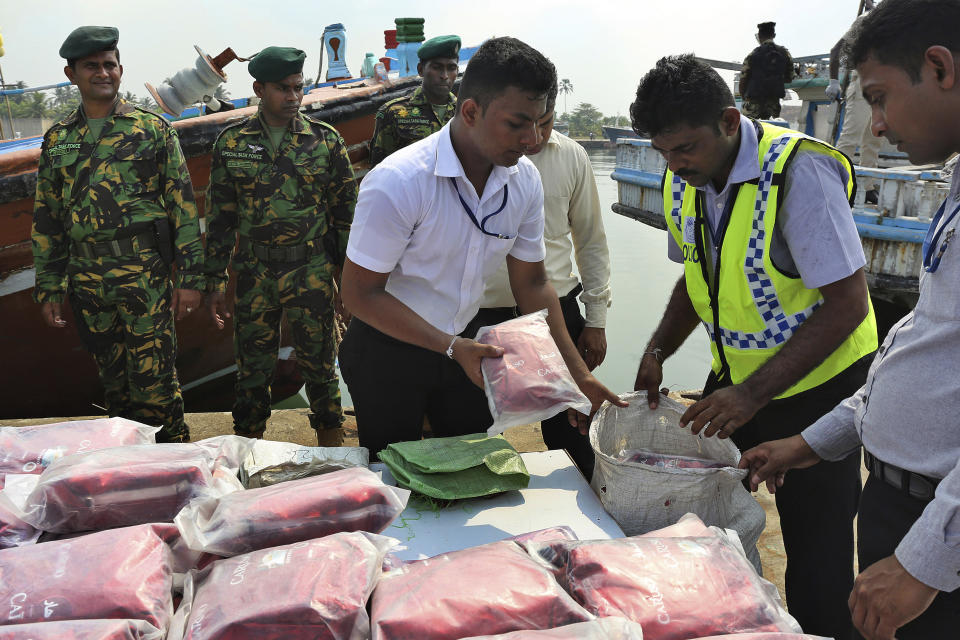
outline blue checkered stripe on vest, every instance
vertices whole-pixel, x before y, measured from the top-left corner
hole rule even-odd
[[[682,198],[686,185],[685,181],[674,174],[672,178],[671,193],[672,191],[672,202],[673,206],[670,213],[676,226],[680,231],[682,236],[683,229],[681,225],[681,218]]]
[[[744,273],[747,279],[755,305],[766,326],[763,331],[751,333],[721,328],[721,337],[724,345],[738,349],[769,349],[784,344],[799,326],[822,304],[822,299],[799,313],[786,314],[781,305],[772,282],[766,271],[763,261],[765,242],[764,220],[774,176],[776,163],[793,136],[785,135],[774,140],[764,157],[761,168],[754,209],[754,213],[744,266]],[[704,323],[712,341],[716,338],[711,324]]]

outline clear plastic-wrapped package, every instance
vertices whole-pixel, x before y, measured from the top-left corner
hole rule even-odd
[[[371,601],[372,640],[396,640],[401,639],[436,640],[503,633],[526,629],[546,629],[589,620],[594,618],[564,591],[547,568],[540,565],[515,542],[505,540],[409,563],[383,575]]]
[[[361,531],[380,533],[404,510],[410,491],[385,485],[376,473],[364,468],[350,468],[318,476],[295,480],[266,487],[235,492],[219,498],[201,498],[190,502],[174,519],[185,541],[192,549],[222,556],[232,556],[247,552],[321,537],[340,532]]]
[[[366,604],[380,576],[383,557],[396,540],[364,532],[334,534],[326,537],[258,551],[217,561],[202,570],[191,572],[186,581],[183,600],[175,616],[168,638],[188,640],[360,640],[369,636],[370,627]]]
[[[0,426],[0,483],[3,475],[8,473],[25,474],[40,474],[51,464],[64,456],[113,447],[140,444],[153,444],[159,427],[152,427],[120,417],[63,422],[19,427]]]
[[[97,620],[67,620],[52,622],[42,622],[0,627],[0,637],[6,640],[163,640],[165,634],[146,621],[127,619],[99,619]]]
[[[138,445],[111,448],[68,456],[55,462],[36,479],[10,475],[5,490],[24,521],[41,530],[59,533],[101,529],[172,520],[189,501],[198,497],[213,497],[243,489],[236,475],[240,462],[250,446],[248,439],[237,436],[222,436],[197,443]],[[28,491],[20,483],[35,480],[35,485]]]
[[[586,415],[590,414],[591,404],[575,383],[550,332],[546,319],[548,311],[542,310],[492,326],[479,328],[476,338],[478,342],[502,347],[504,352],[501,358],[483,358],[481,365],[489,408],[494,421],[487,434],[494,435],[510,427],[532,423],[551,417],[570,407]]]
[[[35,543],[42,532],[21,519],[18,511],[1,490],[0,493],[0,550]]]
[[[149,525],[116,529],[0,552],[0,602],[6,603],[0,621],[0,626],[49,621],[111,618],[143,620],[161,630],[166,630],[173,611],[171,557],[169,548]],[[0,636],[4,636],[6,628],[0,627]]]
[[[538,555],[559,570],[560,580],[575,599],[589,611],[600,617],[615,616],[627,618],[642,625],[646,640],[680,640],[712,634],[769,631],[801,632],[800,627],[782,606],[775,587],[757,575],[739,547],[719,534],[708,537],[640,537],[593,541],[533,543],[529,546],[531,553]]]
[[[258,488],[306,477],[324,474],[348,468],[369,466],[369,451],[363,447],[309,447],[293,443],[261,440],[256,440],[241,469],[240,479],[246,488]]]
[[[644,636],[640,624],[621,618],[613,617],[607,617],[585,622],[572,624],[547,630],[525,630],[490,636],[473,636],[462,640],[643,640]]]

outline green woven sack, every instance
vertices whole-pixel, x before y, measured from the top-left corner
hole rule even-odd
[[[460,436],[429,439],[391,444],[378,455],[400,485],[418,493],[439,499],[450,500],[484,496],[528,487],[529,474],[519,454],[501,435],[491,438],[482,433]]]

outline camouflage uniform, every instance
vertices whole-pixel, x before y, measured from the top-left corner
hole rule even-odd
[[[238,368],[234,409],[234,429],[241,435],[262,433],[270,413],[270,389],[276,365],[282,312],[286,312],[296,350],[298,366],[305,379],[311,412],[310,421],[314,429],[338,428],[342,420],[338,377],[335,369],[333,273],[343,262],[358,192],[344,142],[333,127],[304,115],[298,115],[279,143],[279,150],[274,155],[261,115],[225,128],[214,145],[208,203],[206,266],[210,291],[225,292],[228,276],[226,271],[239,234],[238,260],[234,261],[237,280],[235,311],[235,353]],[[300,258],[290,259],[298,250],[305,252]]]
[[[781,108],[780,99],[785,96],[784,84],[791,82],[794,76],[792,57],[786,48],[769,41],[755,48],[744,61],[740,76],[740,91],[743,98],[743,113],[751,118],[760,119],[776,118],[780,116]]]
[[[94,355],[105,392],[106,413],[164,427],[157,440],[189,440],[175,366],[176,345],[171,300],[170,266],[159,255],[160,242],[172,239],[177,266],[173,287],[202,290],[206,286],[202,271],[203,250],[192,185],[175,132],[165,119],[118,99],[112,115],[105,121],[99,141],[92,138],[81,107],[46,132],[39,162],[32,240],[36,278],[34,298],[38,303],[61,302],[68,291],[82,343]],[[111,254],[109,241],[117,241]]]
[[[370,166],[375,166],[390,154],[441,129],[456,113],[457,98],[451,92],[448,102],[442,106],[442,117],[438,118],[433,106],[423,93],[422,87],[418,87],[412,94],[392,100],[383,105],[377,112],[375,130],[370,143]]]

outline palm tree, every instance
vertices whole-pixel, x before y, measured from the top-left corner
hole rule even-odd
[[[570,80],[565,78],[561,80],[558,88],[558,92],[564,97],[564,113],[567,113],[567,106],[566,97],[574,91],[574,88]]]

